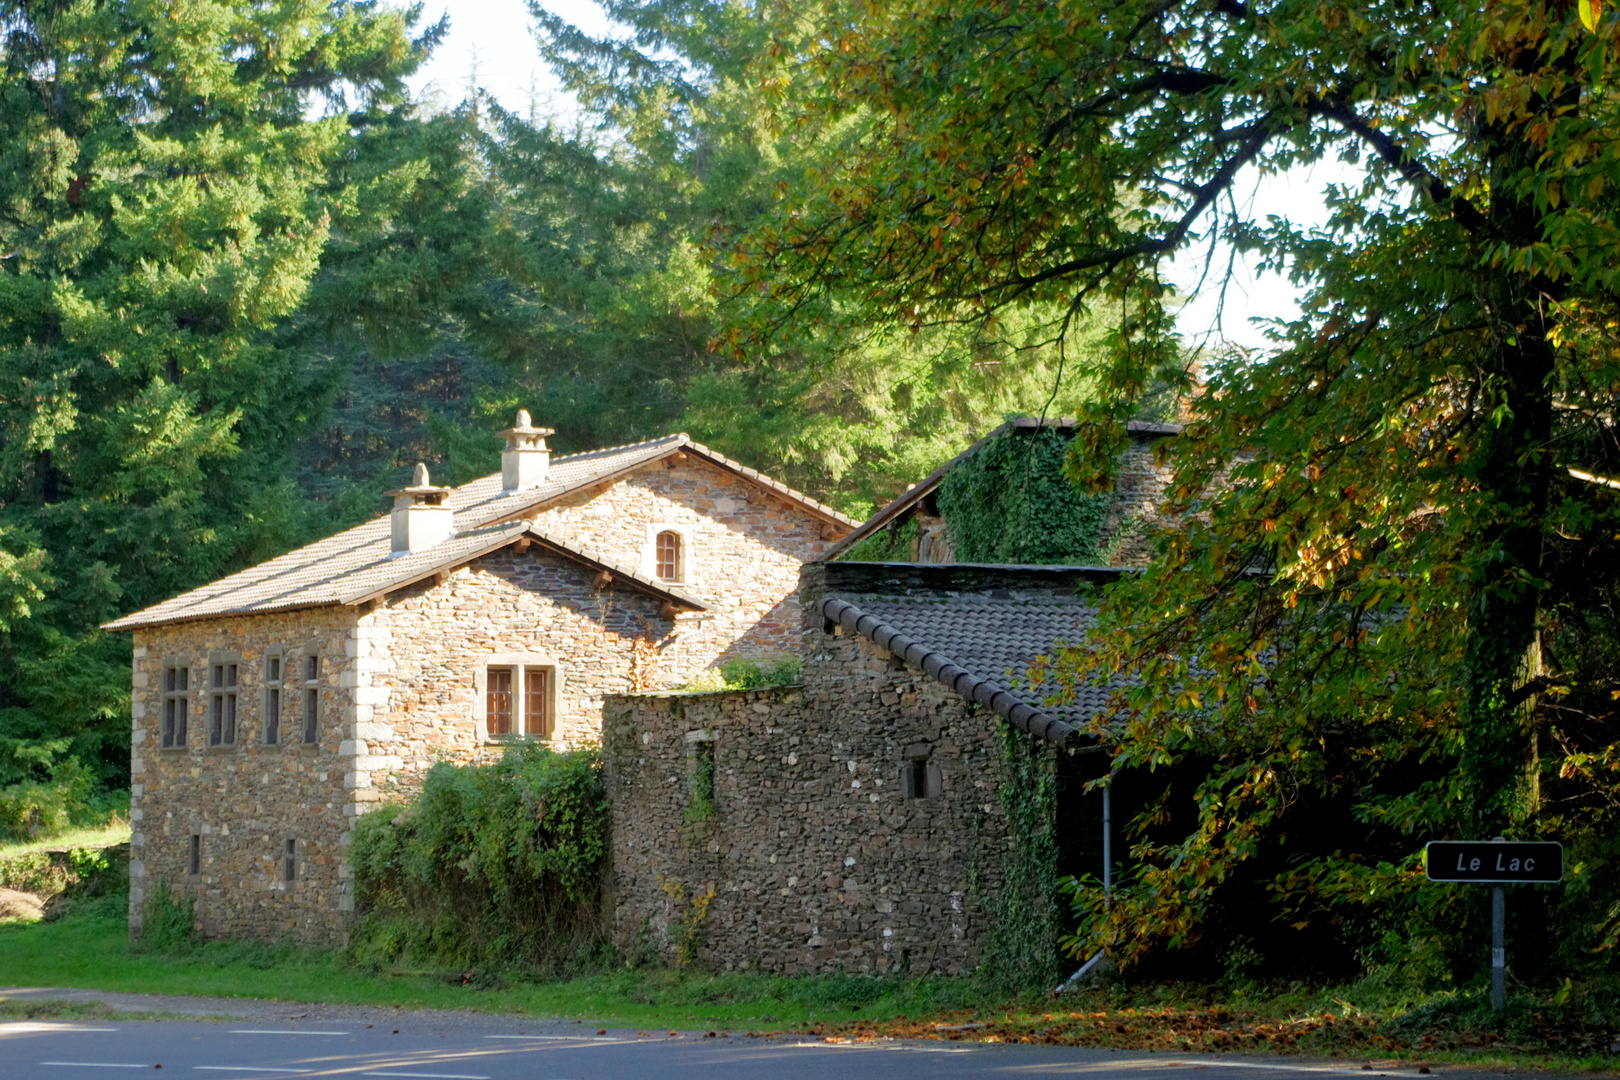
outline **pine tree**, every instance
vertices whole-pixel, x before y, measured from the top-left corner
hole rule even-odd
[[[355,129],[401,102],[402,83],[441,30],[411,38],[414,15],[367,2],[264,4],[202,0],[77,0],[0,5],[0,447],[0,781],[44,780],[55,762],[78,758],[105,782],[127,773],[128,641],[96,630],[98,622],[187,588],[280,545],[300,528],[300,510],[286,475],[289,447],[312,419],[326,390],[314,357],[278,336],[305,298],[335,217],[355,194],[331,184],[331,167],[349,151]]]

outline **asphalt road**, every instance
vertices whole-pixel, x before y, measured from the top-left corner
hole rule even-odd
[[[413,1080],[666,1080],[841,1080],[846,1077],[882,1076],[887,1080],[952,1080],[971,1077],[1039,1078],[1081,1076],[1127,1080],[1190,1080],[1196,1072],[1212,1072],[1227,1080],[1328,1080],[1329,1076],[1418,1078],[1415,1070],[1366,1071],[1355,1065],[1295,1063],[1221,1057],[1152,1055],[1027,1045],[992,1045],[923,1041],[883,1041],[845,1045],[790,1034],[768,1038],[729,1034],[610,1031],[602,1036],[576,1025],[505,1018],[505,1022],[473,1025],[402,1011],[364,1022],[160,1021],[57,1022],[0,1020],[0,1077],[54,1080],[108,1080],[155,1072],[172,1080],[268,1080],[297,1076],[351,1076]]]

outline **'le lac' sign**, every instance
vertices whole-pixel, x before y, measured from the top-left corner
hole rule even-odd
[[[1562,844],[1554,842],[1479,841],[1433,841],[1425,845],[1425,869],[1429,880],[1441,882],[1494,883],[1553,883],[1561,881],[1563,876],[1563,859]]]

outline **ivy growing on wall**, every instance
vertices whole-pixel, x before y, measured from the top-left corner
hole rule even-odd
[[[912,558],[912,548],[918,536],[918,526],[914,517],[908,517],[905,521],[891,528],[887,527],[877,530],[853,545],[840,558],[852,561],[879,562],[909,562]]]
[[[1003,884],[993,900],[993,925],[990,942],[981,960],[981,976],[1007,989],[1050,988],[1057,978],[1058,944],[1063,906],[1057,870],[1058,846],[1054,829],[1056,802],[1056,775],[1051,747],[999,720],[999,728],[1003,750],[1003,775],[1000,794],[1013,844],[1006,860]]]
[[[1083,496],[1062,471],[1070,441],[1053,428],[1016,430],[992,439],[952,469],[940,484],[937,499],[958,562],[1022,564],[1096,563],[1111,494]]]

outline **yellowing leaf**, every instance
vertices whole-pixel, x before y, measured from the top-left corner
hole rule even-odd
[[[1602,0],[1579,0],[1578,6],[1581,22],[1589,32],[1596,32],[1598,20],[1601,14]]]

